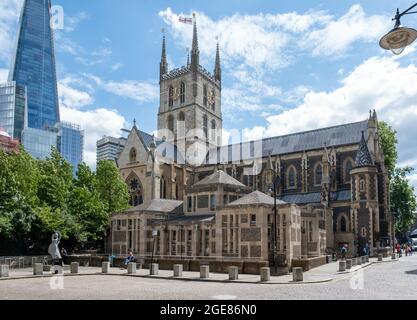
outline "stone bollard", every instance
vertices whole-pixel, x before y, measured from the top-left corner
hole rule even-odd
[[[293,282],[302,282],[303,280],[303,268],[293,268]]]
[[[396,260],[397,258],[397,254],[393,253],[392,256],[392,260]]]
[[[366,261],[364,262],[369,263],[370,256],[369,258],[368,254],[367,256],[365,256]]]
[[[72,274],[78,274],[79,270],[79,263],[77,262],[72,262],[70,267],[71,273]]]
[[[43,275],[43,264],[41,263],[35,263],[33,267],[33,275]]]
[[[9,269],[10,269],[8,265],[0,265],[0,278],[4,278],[9,277]]]
[[[271,281],[270,280],[270,268],[268,267],[264,267],[260,268],[260,278],[261,282]]]
[[[362,264],[365,264],[366,262],[366,256],[362,256],[361,259]]]
[[[343,272],[346,271],[346,261],[339,261],[339,272]]]
[[[352,260],[351,259],[347,259],[346,262],[346,270],[350,270],[352,267]]]
[[[174,277],[182,277],[183,275],[183,265],[181,264],[175,264],[173,267],[173,273]]]
[[[352,266],[356,266],[357,264],[357,259],[356,258],[352,258]]]
[[[326,258],[326,263],[328,264],[333,262],[333,256],[331,255],[327,255]]]
[[[159,264],[154,263],[150,265],[150,275],[158,275],[159,273]]]
[[[361,257],[357,257],[356,259],[357,263],[357,265],[362,265],[362,261]]]
[[[238,280],[238,275],[239,271],[238,267],[234,267],[233,266],[229,267],[229,280]]]
[[[32,257],[32,268],[34,266],[37,260],[37,258],[36,257]]]
[[[209,278],[209,266],[200,266],[200,278],[203,279]]]
[[[102,273],[109,273],[110,269],[110,262],[102,262]]]
[[[378,254],[378,260],[379,262],[383,261],[383,254]]]
[[[127,267],[128,274],[134,274],[136,273],[136,269],[137,267],[136,263],[132,262],[130,262]]]

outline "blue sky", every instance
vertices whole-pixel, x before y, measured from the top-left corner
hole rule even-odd
[[[186,63],[186,49],[191,46],[192,27],[178,23],[178,15],[190,16],[196,11],[200,39],[201,63],[209,71],[213,70],[217,36],[220,42],[223,72],[222,106],[224,119],[225,137],[234,129],[240,130],[243,140],[282,134],[365,119],[369,109],[376,109],[380,119],[388,121],[398,131],[401,165],[411,165],[417,168],[416,138],[417,134],[417,56],[414,45],[398,58],[378,47],[379,38],[393,26],[391,19],[397,7],[405,10],[413,1],[369,1],[241,1],[205,1],[71,0],[57,0],[52,3],[64,8],[64,30],[56,30],[55,37],[61,111],[63,120],[81,123],[86,132],[85,161],[93,166],[95,161],[95,141],[104,135],[118,135],[121,127],[129,128],[135,117],[142,130],[149,132],[156,130],[156,117],[159,101],[159,64],[161,53],[162,28],[166,29],[168,58],[171,69]],[[22,0],[2,0],[0,6],[0,58],[0,80],[5,79],[10,62],[17,22]],[[403,17],[403,25],[417,28],[416,16]],[[417,174],[410,179],[417,185]]]

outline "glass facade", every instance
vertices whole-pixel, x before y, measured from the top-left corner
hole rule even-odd
[[[75,175],[79,167],[77,166],[83,162],[84,135],[84,131],[81,130],[79,125],[74,124],[66,122],[60,122],[57,127],[59,131],[58,136],[58,149],[63,157],[73,166],[73,171]]]
[[[45,159],[50,156],[52,147],[58,148],[57,141],[58,143],[58,129],[53,127],[45,129],[37,129],[25,127],[22,134],[22,143],[26,151],[34,157],[40,159]]]
[[[0,84],[0,128],[2,128],[14,139],[21,141],[22,132],[24,127],[24,120],[26,105],[26,94],[25,87],[17,86],[15,82],[9,82],[4,84]]]
[[[54,53],[53,34],[50,24],[51,17],[50,12],[51,0],[25,0],[19,22],[18,36],[15,54],[9,76],[9,81],[14,81],[21,86],[26,86],[28,111],[27,110],[28,122],[28,127],[36,129],[43,129],[54,126],[59,120],[59,111],[55,59]]]

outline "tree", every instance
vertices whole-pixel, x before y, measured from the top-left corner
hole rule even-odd
[[[398,141],[396,136],[397,132],[390,126],[386,123],[381,121],[379,124],[379,133],[381,140],[385,161],[385,166],[387,167],[390,179],[394,174],[397,163],[398,157],[397,147]]]
[[[119,211],[124,210],[130,207],[129,202],[129,194],[127,186],[123,180],[120,175],[117,167],[114,161],[103,160],[98,163],[96,174],[97,184],[97,189],[100,195],[100,199],[105,205],[105,209],[108,214]]]
[[[403,233],[407,231],[414,223],[417,210],[417,202],[416,197],[414,193],[414,188],[406,177],[413,172],[413,168],[409,167],[404,168],[399,168],[395,169],[393,177],[391,181],[391,210],[396,213],[396,222],[395,226],[398,233]]]

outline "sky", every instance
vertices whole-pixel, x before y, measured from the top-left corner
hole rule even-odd
[[[110,0],[55,0],[52,4],[62,6],[64,14],[63,28],[55,31],[55,43],[61,118],[81,125],[85,132],[85,145],[84,160],[94,168],[96,157],[96,141],[105,135],[120,136],[120,128],[131,128],[134,118],[142,131],[151,132],[156,130],[159,101],[159,64],[161,56],[162,29],[166,31],[168,60],[171,69],[186,64],[187,48],[191,47],[192,27],[178,22],[179,15],[189,17],[196,12],[202,66],[213,72],[217,37],[219,39],[223,73],[222,107],[226,142],[231,130],[239,130],[242,140],[249,140],[363,120],[367,118],[370,109],[376,109],[379,119],[388,122],[398,133],[400,166],[410,165],[417,169],[417,55],[415,43],[400,56],[395,56],[379,47],[379,39],[394,26],[392,20],[397,7],[405,11],[414,1],[396,0],[343,1],[241,0],[182,1]],[[0,8],[0,81],[7,79],[22,0],[1,0]],[[417,28],[416,16],[404,16],[402,25]],[[417,188],[417,172],[409,177]]]

